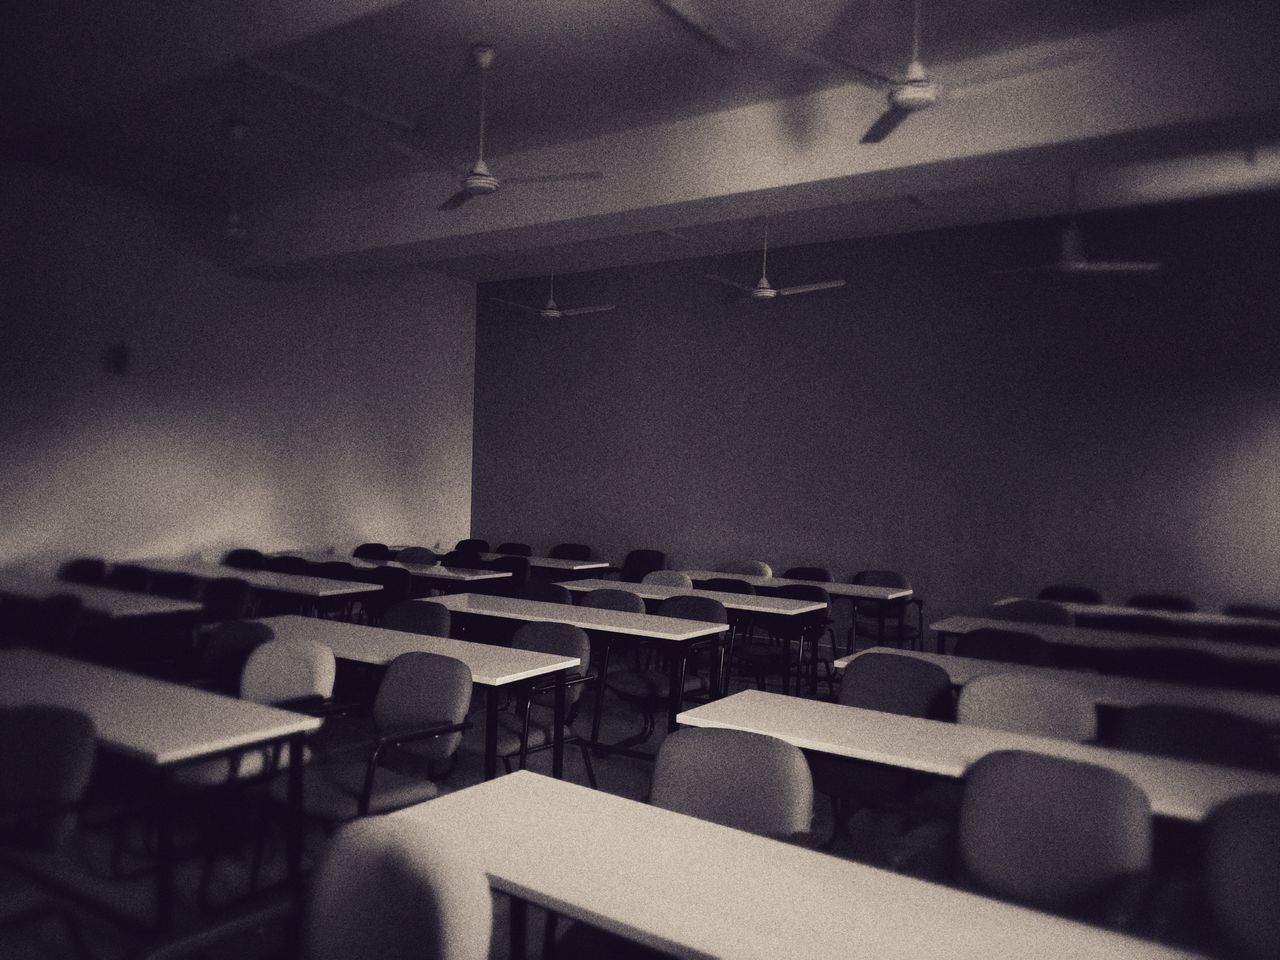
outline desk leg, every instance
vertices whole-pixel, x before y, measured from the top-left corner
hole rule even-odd
[[[565,670],[557,671],[554,692],[554,703],[552,739],[553,765],[553,776],[558,779],[563,779],[564,744],[564,726],[566,703]]]
[[[610,656],[611,642],[607,634],[599,638],[602,648],[599,667],[596,680],[595,701],[592,725],[592,748],[600,750],[600,730],[602,715],[603,702],[605,694],[605,684],[608,673]]]
[[[727,658],[727,649],[730,633],[726,631],[716,635],[715,646],[712,654],[710,668],[710,689],[708,695],[709,700],[719,699],[725,695],[724,680]]]
[[[485,752],[484,767],[486,781],[495,778],[497,762],[498,706],[499,687],[490,685],[487,689],[486,701]]]
[[[687,664],[688,644],[674,643],[669,645],[670,652],[668,732],[674,732],[678,727],[677,716],[682,707],[683,699],[683,690]]]
[[[303,842],[304,736],[299,734],[289,737],[288,748],[287,801],[288,805],[286,831],[286,874],[288,883],[296,895],[302,895],[302,852]]]
[[[527,920],[528,904],[523,898],[511,894],[510,899],[509,934],[509,955],[512,960],[527,960]]]
[[[155,898],[155,924],[162,935],[172,933],[174,922],[174,886],[175,854],[173,838],[173,817],[174,789],[167,771],[157,771],[156,781],[157,791],[156,813],[157,817],[157,854]]]

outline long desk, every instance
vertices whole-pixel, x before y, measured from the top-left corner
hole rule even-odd
[[[289,596],[316,606],[324,600],[347,599],[382,591],[382,585],[374,583],[338,580],[260,570],[251,570],[229,567],[212,562],[196,560],[152,559],[136,563],[149,571],[184,573],[206,581],[228,577],[243,580],[255,591]]]
[[[72,659],[26,649],[0,650],[0,704],[7,706],[41,704],[65,707],[85,712],[94,722],[100,746],[136,761],[153,773],[157,796],[159,861],[156,877],[156,925],[165,931],[172,927],[174,850],[171,826],[171,781],[168,774],[179,765],[225,755],[250,747],[287,743],[289,750],[288,806],[291,814],[287,860],[290,879],[296,882],[301,874],[301,841],[302,743],[304,735],[322,725],[319,718],[249,702]]]
[[[57,595],[73,595],[79,598],[88,612],[113,620],[192,616],[200,614],[203,609],[200,603],[177,600],[97,586],[79,584],[60,580],[54,577],[22,570],[9,569],[0,572],[0,595],[41,600]]]
[[[995,673],[1016,672],[1030,674],[1077,688],[1091,696],[1101,705],[1124,708],[1153,704],[1166,704],[1229,711],[1255,720],[1275,729],[1280,729],[1280,696],[1216,687],[1202,687],[1077,670],[1034,666],[941,654],[893,650],[894,655],[911,656],[937,664],[947,671],[954,686],[960,687],[977,677]],[[877,651],[865,650],[836,661],[834,666],[841,670],[854,659]]]
[[[478,582],[510,579],[511,571],[447,567],[437,564],[419,564],[394,561],[371,561],[352,557],[344,558],[317,551],[296,552],[286,551],[278,556],[297,556],[314,563],[337,561],[349,563],[359,569],[375,569],[381,566],[389,566],[409,570],[415,582],[415,588],[465,585]]]
[[[1232,797],[1259,791],[1280,792],[1280,775],[1202,764],[981,727],[904,716],[752,690],[748,690],[679,714],[680,724],[735,729],[775,736],[803,749],[961,779],[970,765],[988,753],[1003,750],[1026,750],[1105,766],[1127,775],[1145,791],[1156,814],[1187,821],[1200,822],[1214,806]]]
[[[487,874],[493,889],[512,896],[511,956],[523,959],[525,903],[532,903],[682,958],[736,960],[795,957],[818,960],[981,960],[1005,957],[1070,957],[1074,960],[1190,960],[1191,954],[959,890],[948,888],[528,772],[520,772],[391,814],[397,820],[430,828],[433,838],[457,844]]]
[[[601,631],[606,635],[617,635],[659,640],[670,650],[670,697],[668,707],[668,729],[675,730],[676,717],[681,707],[689,644],[726,633],[729,625],[638,613],[633,613],[522,599],[474,594],[455,594],[433,599],[455,613],[492,617],[528,622],[546,622],[565,623],[587,630]],[[719,658],[713,657],[713,689],[719,689]],[[593,724],[593,740],[598,741],[598,706],[604,696],[597,695],[597,722]],[[600,669],[602,694],[607,665],[607,658]]]
[[[746,582],[756,587],[774,588],[799,585],[822,587],[831,597],[853,600],[878,600],[882,601],[905,600],[912,598],[914,594],[910,588],[870,586],[839,582],[827,582],[731,573],[701,569],[687,569],[682,571],[695,581],[716,578],[728,578]]]
[[[612,565],[606,560],[574,560],[537,556],[529,556],[530,567],[537,570],[558,573],[573,573],[585,571],[607,569]],[[481,558],[487,561],[495,560],[508,555],[490,552],[480,554]]]
[[[580,666],[579,659],[512,648],[416,634],[395,630],[292,615],[282,615],[257,620],[271,629],[277,639],[309,639],[329,647],[338,658],[382,666],[405,652],[426,652],[448,656],[466,663],[471,671],[473,682],[486,687],[485,775],[487,779],[495,777],[499,695],[502,687],[554,674],[556,684],[553,735],[553,775],[559,778],[563,770],[564,682],[566,672]]]
[[[1067,609],[1075,619],[1078,626],[1088,626],[1091,619],[1096,617],[1141,618],[1151,618],[1160,620],[1184,630],[1187,635],[1212,635],[1217,631],[1251,628],[1280,635],[1280,621],[1259,618],[1241,617],[1210,611],[1181,612],[1140,608],[1119,604],[1091,604],[1072,602],[1061,602],[1057,604]],[[996,601],[993,605],[998,606],[1023,598],[1007,597]]]

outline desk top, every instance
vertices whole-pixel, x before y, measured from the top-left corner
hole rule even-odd
[[[789,957],[824,960],[983,960],[998,957],[1070,957],[1074,960],[1185,960],[1192,955],[982,896],[926,882],[525,771],[520,771],[391,814],[396,819],[433,826],[432,834],[452,837],[488,875],[492,887],[683,958],[742,960]]]
[[[584,593],[597,589],[615,589],[634,594],[648,600],[661,600],[680,595],[704,597],[720,601],[726,609],[778,615],[797,615],[825,610],[827,605],[819,602],[776,597],[690,589],[667,585],[648,583],[634,583],[597,579],[584,579],[560,584],[572,592]]]
[[[428,652],[451,657],[468,664],[474,683],[490,686],[499,686],[580,666],[580,659],[499,646],[417,634],[402,631],[292,615],[265,617],[257,621],[271,628],[276,638],[312,640],[327,646],[340,658],[381,665],[406,652]]]
[[[1154,813],[1192,822],[1202,820],[1214,806],[1235,796],[1261,791],[1280,792],[1280,775],[1190,762],[969,725],[935,721],[752,690],[748,690],[679,714],[677,720],[684,725],[746,730],[774,736],[805,749],[957,778],[962,777],[970,764],[989,753],[1009,749],[1032,751],[1106,766],[1127,775],[1146,792]]]
[[[137,564],[151,571],[185,573],[203,579],[211,579],[231,577],[243,580],[256,589],[305,597],[322,598],[372,593],[382,590],[381,584],[337,580],[259,570],[247,570],[199,560],[150,559]]]
[[[404,563],[396,561],[372,561],[351,557],[344,558],[319,551],[289,551],[278,556],[296,556],[315,563],[334,561],[349,563],[360,569],[372,569],[382,566],[396,567],[408,570],[416,577],[432,579],[465,582],[510,578],[510,571],[492,570],[481,570],[465,568],[447,567],[437,564],[424,564]]]
[[[995,673],[1017,672],[1030,674],[1079,688],[1100,703],[1123,708],[1152,704],[1166,704],[1228,711],[1257,721],[1274,728],[1280,728],[1280,696],[1218,687],[1188,685],[1080,670],[1034,666],[950,655],[896,649],[891,651],[894,655],[911,656],[937,664],[947,670],[954,686],[962,686],[977,677]],[[874,651],[866,650],[835,661],[835,669],[842,669],[854,658]]]
[[[982,628],[993,628],[1033,633],[1056,645],[1116,650],[1140,648],[1189,649],[1208,653],[1241,663],[1280,664],[1280,645],[1274,646],[1186,637],[1172,637],[1131,632],[956,615],[930,624],[930,629],[938,633],[963,634]]]
[[[647,614],[589,608],[572,605],[505,597],[463,593],[433,598],[431,602],[440,603],[456,613],[466,613],[526,621],[567,623],[585,629],[596,629],[618,634],[625,634],[674,641],[687,641],[727,631],[728,625]]]
[[[99,742],[110,749],[158,767],[319,728],[321,719],[30,649],[0,650],[0,705],[49,704],[83,711],[95,721]]]
[[[1234,616],[1214,611],[1183,612],[1140,608],[1114,603],[1095,604],[1053,601],[1069,611],[1074,617],[1096,615],[1130,617],[1151,617],[1191,627],[1200,627],[1208,631],[1224,627],[1254,627],[1272,631],[1280,630],[1280,622],[1269,619]],[[993,603],[998,606],[1023,598],[1005,597]]]
[[[609,562],[604,560],[572,560],[539,556],[529,556],[530,567],[550,570],[571,571],[576,571],[606,569],[611,566]],[[491,561],[507,555],[491,552],[479,554],[482,559]]]
[[[827,582],[731,573],[701,569],[681,570],[695,580],[718,578],[729,578],[743,581],[758,587],[778,587],[794,585],[820,586],[827,591],[830,596],[856,599],[885,600],[910,599],[914,592],[908,588],[896,588],[868,586],[837,582]]]
[[[55,595],[67,594],[77,596],[82,602],[86,610],[113,619],[202,613],[202,605],[196,602],[178,600],[96,586],[77,584],[59,580],[54,577],[20,570],[0,570],[0,594],[43,600]]]

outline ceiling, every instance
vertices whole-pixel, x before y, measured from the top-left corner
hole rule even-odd
[[[0,43],[0,74],[16,95],[2,105],[7,152],[145,192],[209,230],[216,251],[245,266],[295,269],[319,263],[422,262],[476,280],[696,255],[754,246],[759,214],[773,217],[779,244],[1061,212],[1065,203],[1065,169],[1094,171],[1081,205],[1124,204],[1122,167],[1196,154],[1254,150],[1274,137],[1280,99],[1265,73],[1276,19],[1266,3],[1150,0],[1098,4],[1092,0],[922,0],[922,57],[950,95],[881,145],[857,148],[857,138],[884,108],[885,91],[848,64],[897,78],[910,55],[910,0],[812,0],[780,10],[775,0],[280,0],[247,8],[236,0],[204,0],[198,12],[161,0],[56,0],[24,9]],[[466,165],[475,155],[478,82],[467,51],[481,39],[497,49],[489,86],[488,155],[497,174],[602,169],[602,181],[504,190],[451,213],[436,209],[457,185],[437,161]],[[216,228],[229,203],[244,211],[255,227],[249,242],[228,246]]]

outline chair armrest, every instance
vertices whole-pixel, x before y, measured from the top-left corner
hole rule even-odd
[[[441,722],[422,727],[398,728],[379,733],[375,741],[375,755],[380,753],[384,747],[428,739],[450,733],[461,733],[473,725],[470,721],[465,720],[455,723]]]
[[[316,695],[310,695],[289,700],[281,701],[271,704],[277,708],[306,714],[319,717],[325,717],[349,712],[361,706],[361,702],[356,700],[340,700],[330,697],[326,698]]]

